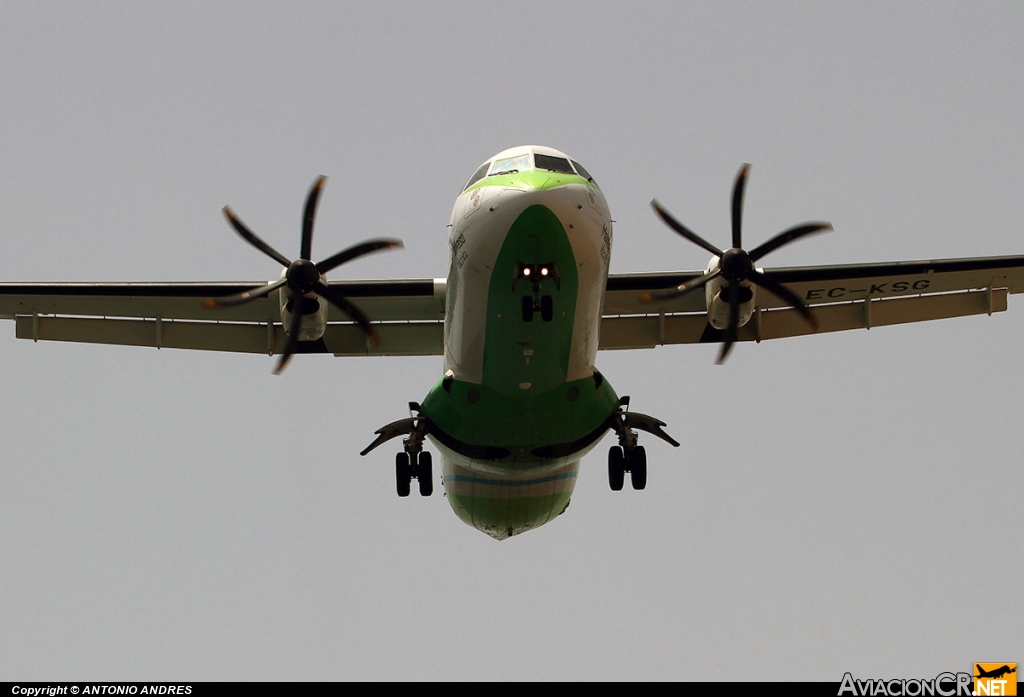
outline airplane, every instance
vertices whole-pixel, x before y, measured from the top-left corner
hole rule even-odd
[[[432,443],[441,454],[441,479],[448,502],[461,520],[498,540],[540,527],[566,511],[584,458],[611,431],[616,439],[606,462],[611,489],[647,487],[647,455],[638,433],[650,434],[678,448],[660,419],[630,410],[630,397],[620,396],[595,366],[598,350],[647,349],[670,344],[719,343],[718,363],[723,363],[736,343],[1006,311],[1008,294],[1024,292],[1024,256],[774,268],[756,266],[764,256],[795,240],[832,229],[825,221],[793,226],[747,252],[742,243],[742,208],[749,167],[742,166],[733,185],[731,246],[723,250],[691,231],[655,200],[654,211],[672,231],[713,254],[704,271],[609,275],[613,222],[602,190],[582,164],[559,150],[531,144],[502,151],[480,164],[455,200],[449,230],[450,263],[447,278],[329,282],[325,274],[364,255],[401,246],[399,239],[369,239],[314,264],[311,250],[316,209],[325,179],[315,181],[304,207],[299,258],[292,260],[263,241],[227,206],[223,211],[235,233],[284,268],[276,281],[256,283],[0,283],[0,319],[13,319],[17,338],[279,355],[275,371],[279,373],[296,353],[326,353],[338,356],[443,355],[443,373],[420,402],[409,402],[410,415],[381,427],[362,455],[401,437],[394,470],[398,496],[410,496],[414,479],[423,497],[433,493]]]
[[[979,678],[989,678],[998,679],[1008,674],[1015,673],[1016,671],[1016,667],[1011,668],[1009,665],[1005,665],[987,672],[981,668],[981,664],[975,664],[975,668],[977,672],[974,677]]]

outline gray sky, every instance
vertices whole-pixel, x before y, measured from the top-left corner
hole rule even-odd
[[[541,529],[500,544],[458,521],[443,497],[397,499],[390,450],[358,457],[377,427],[399,417],[441,376],[441,358],[353,359],[299,355],[280,378],[267,357],[16,341],[13,323],[0,323],[0,348],[7,368],[0,408],[0,559],[0,680],[431,679],[811,679],[929,677],[979,661],[1024,661],[1020,583],[1021,414],[1024,410],[1024,308],[1015,296],[1002,315],[738,346],[722,368],[711,345],[601,354],[598,366],[634,409],[663,418],[683,448],[648,439],[649,490],[609,492],[602,446],[586,459],[568,513]],[[727,242],[729,188],[741,162],[752,162],[744,228],[751,245],[804,219],[830,219],[837,229],[774,254],[769,266],[1022,254],[1024,4],[1018,3],[837,3],[4,3],[0,4],[0,279],[13,281],[268,280],[280,271],[228,229],[218,210],[229,202],[258,233],[288,255],[298,251],[302,199],[316,174],[328,174],[313,250],[322,257],[370,235],[402,236],[408,249],[358,261],[331,278],[445,277],[446,227],[454,196],[479,163],[505,147],[536,142],[568,151],[604,188],[616,220],[612,272],[703,268],[708,255],[662,227],[647,206],[653,196],[716,245]]]

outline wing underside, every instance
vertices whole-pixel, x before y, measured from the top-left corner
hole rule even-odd
[[[17,337],[26,339],[272,354],[281,353],[286,341],[276,294],[236,307],[214,309],[202,306],[202,299],[230,295],[259,284],[251,283],[69,283],[29,284],[0,283],[0,319],[14,319]],[[1024,256],[765,269],[765,275],[789,288],[814,310],[821,333],[1006,311],[1008,294],[1024,292]],[[334,282],[329,284],[373,319],[381,343],[369,347],[359,326],[343,317],[332,318],[321,340],[301,343],[297,352],[340,355],[443,355],[445,279]],[[611,275],[608,280],[600,336],[602,349],[649,348],[660,345],[723,341],[723,333],[708,325],[704,293],[701,289],[667,301],[644,303],[638,297],[683,284],[703,272]],[[755,341],[814,333],[800,315],[768,292],[759,292],[754,316],[738,331],[738,341]]]
[[[758,291],[756,309],[749,322],[738,330],[737,341],[752,341],[899,324],[1006,311],[1008,294],[1024,292],[1024,256],[764,269],[766,277],[789,288],[811,308],[819,325],[816,333],[797,312],[766,291]],[[705,293],[700,289],[670,300],[651,303],[640,302],[639,296],[675,287],[699,276],[704,272],[612,275],[608,282],[601,331],[601,349],[649,348],[665,344],[723,342],[725,334],[708,324]]]

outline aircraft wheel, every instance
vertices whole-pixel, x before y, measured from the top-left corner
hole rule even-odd
[[[550,322],[553,318],[553,299],[551,295],[546,295],[541,298],[541,317],[544,322]]]
[[[399,452],[396,457],[396,489],[399,497],[409,497],[411,489],[411,467],[409,454],[405,452]]]
[[[424,451],[418,455],[417,473],[419,492],[421,496],[430,496],[433,492],[432,465],[432,456],[430,452]]]
[[[528,296],[523,296],[521,304],[522,318],[524,322],[531,322],[534,315],[534,310],[533,299]]]
[[[643,446],[635,446],[629,456],[629,463],[631,479],[631,483],[634,490],[642,490],[646,487],[647,479],[647,460],[645,450]]]
[[[618,446],[613,446],[609,449],[608,460],[608,473],[610,488],[614,491],[618,491],[622,490],[624,484],[625,468],[623,449]]]

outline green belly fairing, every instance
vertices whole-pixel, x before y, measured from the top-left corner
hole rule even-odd
[[[512,451],[520,460],[529,460],[531,451],[541,447],[575,442],[602,426],[618,406],[618,397],[607,382],[598,383],[593,378],[587,378],[560,385],[542,394],[527,390],[510,394],[484,386],[454,380],[448,393],[439,382],[430,392],[421,405],[421,412],[437,427],[459,441],[473,445],[497,447]],[[480,396],[475,404],[470,401],[471,390]],[[578,395],[574,401],[570,394]]]

